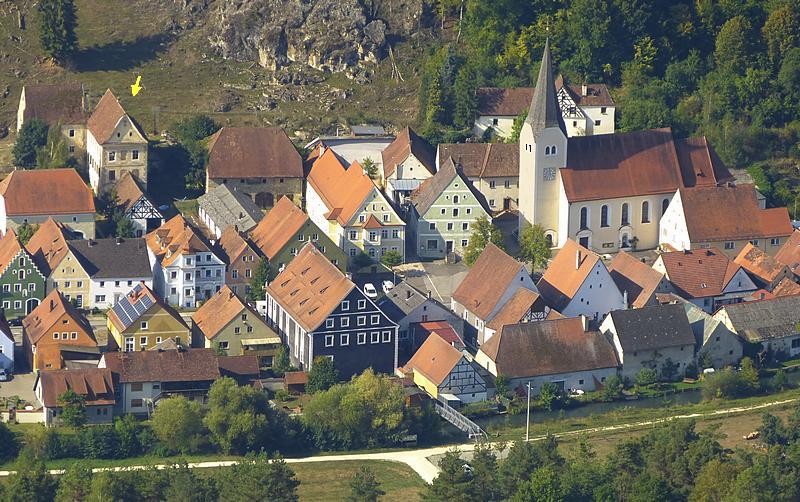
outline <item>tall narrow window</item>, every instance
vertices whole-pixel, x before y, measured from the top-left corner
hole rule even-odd
[[[608,213],[609,209],[607,205],[603,205],[601,208],[601,227],[608,227],[609,225],[609,217]]]
[[[545,236],[546,242],[548,247],[551,248],[553,247],[553,235],[551,234],[546,234]]]
[[[458,195],[454,195],[453,198],[453,203],[455,204],[459,203],[459,197]]]
[[[556,155],[557,151],[557,147],[556,145],[552,145],[551,148],[551,155]]]
[[[621,210],[621,225],[629,225],[629,207],[628,203],[623,203]]]
[[[588,208],[583,206],[580,210],[580,229],[584,229],[588,228]]]
[[[648,201],[644,201],[643,203],[642,201],[642,212],[641,219],[642,223],[649,223],[650,221],[649,210],[649,203]]]
[[[669,204],[669,199],[663,199],[662,202],[662,211],[661,213],[662,217],[664,216],[668,208]]]
[[[546,146],[545,149],[545,155],[548,156],[550,155],[550,146]]]

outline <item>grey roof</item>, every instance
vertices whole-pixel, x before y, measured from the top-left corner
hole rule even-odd
[[[461,169],[456,168],[452,158],[448,158],[436,173],[430,178],[420,185],[418,189],[411,195],[415,209],[420,216],[424,215],[431,207],[442,193],[456,177],[460,178],[486,212],[488,214],[492,213],[483,194],[476,189],[468,178],[463,173]]]
[[[729,305],[722,307],[730,320],[732,329],[740,336],[751,342],[760,342],[764,340],[782,338],[800,333],[800,295],[795,295]]]
[[[694,345],[695,341],[694,335],[686,315],[683,305],[675,304],[667,304],[635,309],[613,311],[609,314],[612,318],[623,351],[631,351],[648,350],[685,345]]]
[[[412,191],[418,188],[425,180],[413,179],[387,179],[387,183],[392,186],[394,190],[399,191]]]
[[[382,136],[386,134],[385,129],[380,125],[371,125],[366,124],[362,125],[356,125],[350,126],[351,131],[354,136]]]
[[[536,85],[526,121],[531,126],[534,136],[538,135],[544,128],[559,127],[566,137],[566,129],[559,107],[552,67],[549,37],[545,45]]]
[[[379,307],[392,321],[397,322],[413,312],[417,308],[428,300],[428,296],[410,285],[405,281],[401,281],[386,295],[377,303]]]
[[[199,208],[204,211],[220,230],[224,231],[229,225],[235,225],[242,231],[247,231],[255,227],[263,217],[263,213],[248,195],[222,184],[203,195],[198,200]]]
[[[153,276],[148,255],[148,249],[144,238],[119,239],[111,238],[104,239],[72,240],[67,241],[69,246],[77,256],[86,270],[87,274],[94,279],[116,278],[121,279],[136,279],[149,278]]]
[[[698,348],[702,347],[712,337],[726,332],[732,335],[734,334],[720,321],[704,311],[699,307],[689,302],[683,305],[685,309],[687,317],[695,337],[695,343]]]

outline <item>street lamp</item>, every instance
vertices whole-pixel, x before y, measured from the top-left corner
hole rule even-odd
[[[530,380],[527,384],[527,403],[526,426],[526,437],[525,439],[527,443],[529,440],[530,416],[530,407],[531,389],[531,385]]]

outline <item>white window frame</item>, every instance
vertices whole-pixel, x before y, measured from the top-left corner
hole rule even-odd
[[[380,335],[381,335],[379,331],[374,331],[370,333],[370,342],[371,344],[375,344],[380,343]]]
[[[367,336],[366,332],[360,332],[358,333],[357,334],[357,343],[358,345],[362,345],[366,344],[367,340]]]
[[[325,341],[324,339],[325,347],[333,347],[335,342],[335,338],[333,334],[327,334],[329,335],[325,335]]]
[[[344,333],[340,334],[340,346],[345,346],[349,345],[349,333]]]

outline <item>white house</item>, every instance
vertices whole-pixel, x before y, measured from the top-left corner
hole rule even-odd
[[[0,369],[4,369],[11,373],[14,369],[14,362],[15,356],[14,352],[15,342],[10,326],[4,315],[0,315]]]
[[[41,370],[37,372],[33,390],[37,399],[42,405],[42,421],[48,426],[60,423],[59,417],[63,411],[59,398],[66,390],[71,390],[83,398],[87,423],[92,424],[113,423],[114,410],[117,403],[111,371],[103,368],[87,368],[80,369]]]
[[[627,296],[621,292],[600,256],[569,239],[551,261],[547,269],[537,285],[547,305],[569,318],[582,315],[599,321],[610,311],[628,308]]]
[[[687,302],[683,306],[695,337],[695,349],[699,370],[706,369],[709,359],[713,368],[721,368],[728,365],[734,365],[743,357],[743,342],[736,334],[725,326],[720,320],[713,317],[695,305]]]
[[[122,209],[124,215],[132,221],[136,232],[136,236],[140,237],[158,227],[164,223],[164,217],[147,196],[137,180],[133,176],[130,172],[125,172],[117,184],[115,188],[117,198],[116,202],[118,207]]]
[[[193,307],[198,302],[208,299],[221,289],[225,282],[225,262],[213,252],[210,244],[179,214],[145,237],[153,257],[153,285],[157,294],[171,304],[183,307]]]
[[[769,355],[778,360],[794,358],[800,355],[800,296],[795,295],[722,306],[714,315],[714,318],[720,321],[728,328],[748,343],[759,344]]]
[[[383,187],[390,199],[399,204],[425,180],[431,177],[436,171],[436,149],[423,138],[416,134],[410,127],[406,127],[398,134],[396,138],[381,154],[382,160],[380,174]]]

